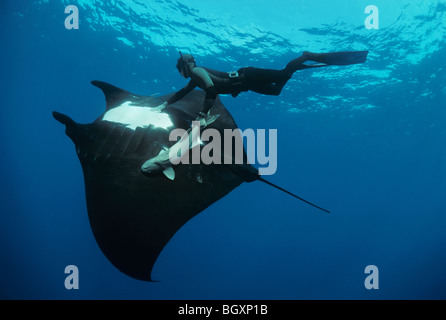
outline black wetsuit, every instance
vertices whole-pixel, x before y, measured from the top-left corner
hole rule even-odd
[[[224,72],[202,67],[206,72],[213,84],[209,84],[200,77],[191,76],[191,80],[184,88],[177,92],[168,100],[168,104],[176,102],[196,87],[199,87],[206,91],[206,100],[209,100],[208,106],[204,107],[203,112],[207,112],[213,104],[212,100],[216,99],[217,94],[230,94],[235,98],[241,91],[252,91],[263,94],[270,95],[279,95],[287,81],[290,79],[291,75],[286,69],[281,70],[263,69],[251,67],[245,67],[240,69],[236,72]]]
[[[267,95],[279,95],[287,82],[292,76],[295,71],[303,69],[324,66],[328,64],[318,65],[307,65],[303,63],[315,57],[310,57],[308,53],[289,62],[284,69],[279,70],[248,67],[241,68],[236,72],[224,72],[202,67],[196,67],[194,62],[192,66],[188,67],[187,76],[191,78],[190,82],[182,89],[175,93],[166,103],[169,104],[176,102],[196,87],[199,87],[205,91],[206,95],[202,112],[207,113],[212,106],[218,94],[230,94],[235,97],[242,91],[252,91]]]
[[[263,69],[251,67],[244,67],[235,72],[222,72],[207,68],[202,68],[207,71],[215,87],[218,94],[232,94],[234,97],[243,91],[252,91],[263,94],[270,95],[279,95],[283,87],[290,78],[291,75],[286,72],[285,69],[281,70]]]

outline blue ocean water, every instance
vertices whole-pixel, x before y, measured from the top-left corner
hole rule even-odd
[[[1,29],[3,44],[0,54],[2,81],[1,151],[0,286],[1,299],[446,299],[446,236],[445,105],[446,3],[442,0],[418,1],[362,1],[284,0],[204,1],[200,0],[100,1],[8,1],[0,3]],[[370,50],[367,63],[353,66],[332,67],[296,72],[279,97],[261,95],[250,92],[221,98],[240,128],[278,129],[278,170],[269,180],[333,211],[327,215],[259,182],[244,184],[188,222],[171,240],[161,254],[153,270],[154,284],[135,280],[119,272],[102,254],[90,229],[85,200],[83,174],[73,146],[62,125],[51,117],[53,109],[67,114],[80,124],[94,121],[106,107],[102,93],[89,82],[98,79],[139,94],[164,94],[181,89],[186,83],[175,68],[178,50],[193,53],[198,64],[224,72],[246,66],[281,68],[305,50],[317,52]],[[79,267],[79,290],[67,290],[64,285],[66,265]],[[364,269],[370,264],[379,268],[379,289],[366,290]],[[371,3],[379,8],[379,29],[366,29],[364,9]],[[66,30],[64,23],[68,4],[79,8],[79,29]]]

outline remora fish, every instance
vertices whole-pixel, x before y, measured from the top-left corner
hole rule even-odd
[[[185,155],[187,151],[201,144],[200,135],[200,121],[194,121],[191,128],[186,132],[183,135],[179,141],[169,148],[163,148],[158,155],[144,162],[141,168],[142,172],[150,174],[162,171],[165,176],[170,180],[174,180],[175,176],[175,172],[171,165],[178,164]],[[208,115],[206,119],[203,123],[204,127],[212,123],[218,119],[219,115]]]

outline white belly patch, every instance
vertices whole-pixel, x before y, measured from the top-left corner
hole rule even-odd
[[[153,126],[162,128],[167,130],[169,127],[174,126],[168,114],[154,108],[131,105],[132,103],[131,101],[127,101],[118,106],[109,110],[104,115],[102,119],[103,121],[107,121],[120,123],[125,125],[129,128],[134,130],[138,127],[147,127],[151,125]]]

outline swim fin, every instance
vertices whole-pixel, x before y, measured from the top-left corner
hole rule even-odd
[[[303,54],[307,61],[312,61],[323,64],[328,65],[347,65],[363,63],[365,62],[367,57],[368,51],[356,51],[342,52],[320,53],[313,53],[306,50]]]

